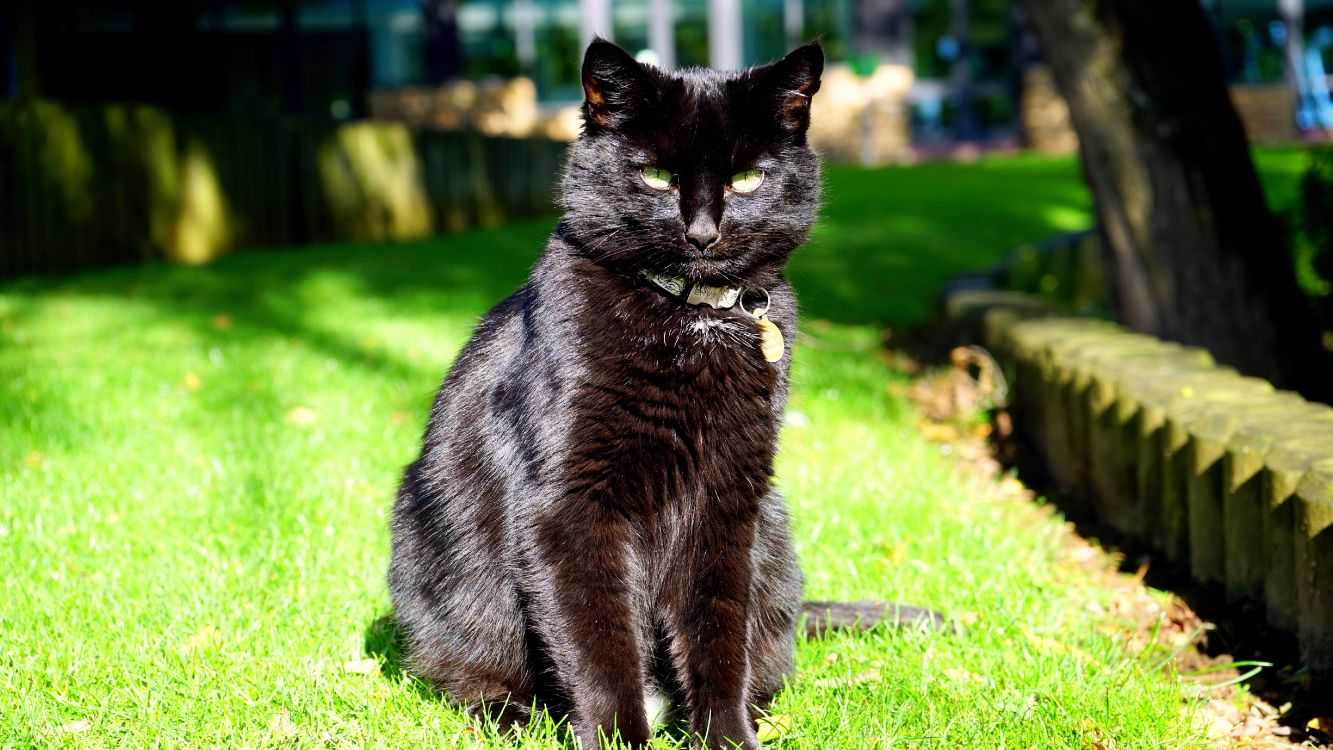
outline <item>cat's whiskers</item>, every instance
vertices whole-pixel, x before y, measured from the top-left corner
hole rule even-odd
[[[603,236],[596,244],[589,248],[589,254],[594,253],[626,229],[622,226]],[[613,244],[610,249],[605,254],[600,257],[594,258],[594,262],[603,262],[615,256],[618,249],[624,249]]]

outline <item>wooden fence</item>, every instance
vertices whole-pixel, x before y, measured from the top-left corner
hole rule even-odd
[[[180,116],[149,106],[64,107],[48,102],[0,103],[0,278],[154,260],[200,263],[234,250],[325,242],[409,239],[551,212],[554,184],[568,145],[549,141],[492,138],[470,133],[411,130],[401,124],[366,122],[339,125],[289,118]]]

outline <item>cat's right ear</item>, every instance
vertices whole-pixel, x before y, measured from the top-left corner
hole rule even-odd
[[[596,37],[586,51],[582,68],[582,82],[585,94],[583,110],[585,131],[614,131],[633,119],[649,106],[655,87],[649,72],[627,52],[613,43]]]

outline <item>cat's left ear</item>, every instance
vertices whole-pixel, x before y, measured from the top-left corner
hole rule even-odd
[[[582,69],[582,82],[585,94],[583,113],[586,130],[614,130],[634,119],[648,107],[656,89],[648,70],[627,52],[615,44],[600,38],[595,38],[585,53]]]
[[[813,95],[820,89],[820,79],[824,65],[824,54],[819,42],[812,42],[795,49],[780,60],[757,71],[762,88],[771,99],[780,129],[789,134],[804,133],[808,127],[810,107]]]

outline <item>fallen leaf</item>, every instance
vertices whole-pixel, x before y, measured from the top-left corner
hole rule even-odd
[[[201,385],[201,380],[198,374],[192,371],[185,373],[183,380],[185,388],[190,391],[195,391],[199,389]]]
[[[1137,584],[1142,584],[1148,574],[1150,566],[1150,561],[1144,560],[1137,568],[1132,580]]]
[[[285,416],[285,421],[289,424],[296,426],[306,427],[315,424],[319,418],[318,413],[309,407],[299,406],[288,411]]]
[[[342,664],[342,668],[344,672],[360,674],[369,674],[375,672],[378,668],[378,662],[372,658],[365,658],[356,660],[347,661]]]
[[[92,724],[90,720],[83,719],[68,723],[58,727],[57,731],[63,733],[83,733],[92,730]]]
[[[1250,716],[1232,729],[1231,736],[1238,739],[1256,736],[1263,730],[1263,724]]]
[[[891,565],[895,565],[899,564],[904,560],[906,553],[906,545],[900,544],[888,550],[882,557],[885,562]]]
[[[951,442],[955,441],[960,437],[957,429],[951,425],[928,422],[922,422],[919,426],[921,433],[929,440],[936,442]]]
[[[233,324],[232,318],[226,314],[218,314],[212,317],[211,324],[215,330],[222,331],[229,330]]]
[[[193,653],[212,649],[221,643],[221,632],[210,624],[206,624],[182,644],[181,650],[186,653]]]
[[[1103,730],[1090,720],[1085,720],[1084,725],[1084,731],[1081,738],[1086,746],[1092,750],[1114,750],[1115,745],[1112,739]]]
[[[958,668],[951,668],[943,670],[944,675],[954,682],[963,683],[971,683],[984,684],[988,682],[986,678],[964,669]]]
[[[293,723],[287,710],[283,709],[282,711],[272,717],[269,723],[269,732],[276,738],[288,738],[296,735],[297,726]]]
[[[757,739],[761,742],[766,743],[779,739],[791,730],[793,714],[789,713],[784,713],[771,716],[761,717],[758,721]]]

